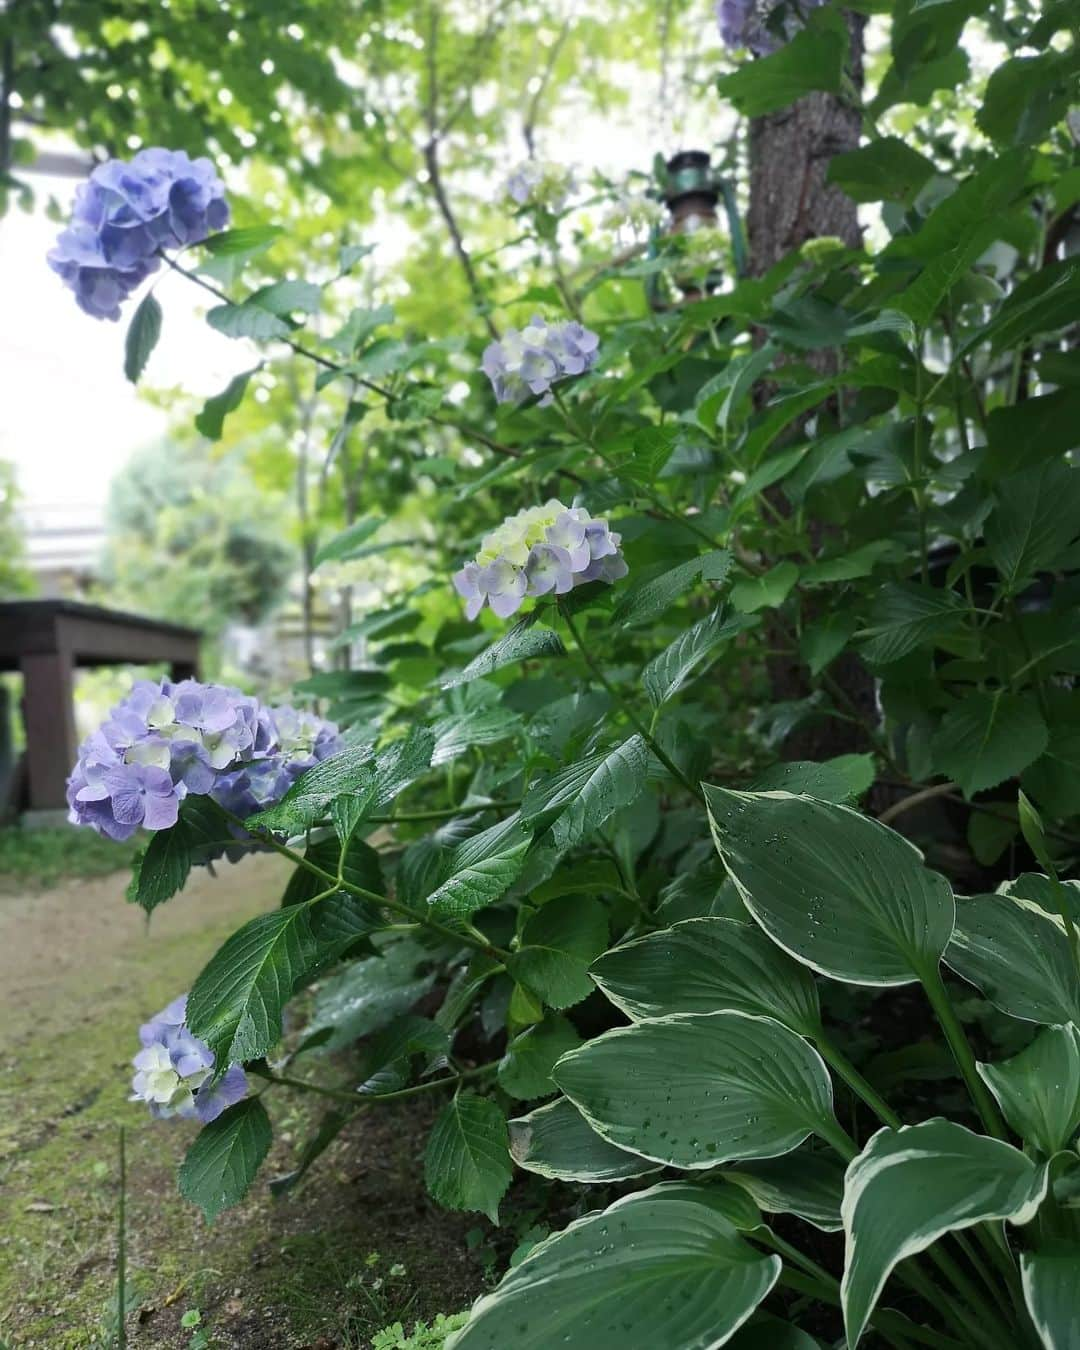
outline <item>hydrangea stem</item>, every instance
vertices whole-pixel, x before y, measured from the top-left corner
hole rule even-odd
[[[289,1087],[351,1104],[360,1107],[376,1102],[383,1102],[407,1098],[443,1087],[458,1087],[462,1084],[491,1074],[496,1071],[499,1061],[493,1061],[484,1065],[387,1093],[373,1094],[361,1094],[355,1090],[331,1088],[289,1075],[275,1073],[269,1068],[262,1069],[251,1067],[251,1071],[271,1084]]]
[[[601,669],[591,658],[569,611],[560,604],[559,610],[587,667],[626,715],[656,757],[672,776],[704,803],[704,796],[700,786],[687,776],[671,758]]]
[[[506,950],[474,937],[468,933],[454,929],[428,916],[421,914],[389,898],[335,876],[308,860],[300,853],[273,838],[270,833],[258,835],[258,840],[325,882],[329,889],[307,903],[315,903],[337,890],[342,890],[422,925],[448,939],[465,944],[499,960],[507,960],[511,954]],[[247,832],[248,828],[242,819],[226,809],[219,806],[226,818]]]

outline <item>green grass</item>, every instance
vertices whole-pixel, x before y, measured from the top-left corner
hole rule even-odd
[[[93,830],[62,826],[33,830],[11,827],[0,828],[0,892],[18,890],[47,888],[63,878],[100,876],[129,867],[135,848],[132,843],[118,843],[98,835]]]

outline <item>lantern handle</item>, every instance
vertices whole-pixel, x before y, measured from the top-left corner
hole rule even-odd
[[[729,179],[719,175],[714,181],[716,187],[722,197],[729,230],[735,275],[739,279],[747,274],[748,258],[744,233],[733,186]]]

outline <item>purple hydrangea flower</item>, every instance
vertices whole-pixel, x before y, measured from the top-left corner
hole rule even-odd
[[[211,161],[204,157],[192,160],[185,152],[152,147],[138,152],[130,162],[114,159],[97,166],[77,190],[70,223],[48,256],[48,264],[74,292],[80,308],[95,318],[119,319],[121,303],[159,266],[161,249],[176,249],[199,242],[228,223],[229,213],[222,184]]]
[[[144,1100],[155,1118],[181,1117],[198,1119],[206,1125],[247,1094],[247,1079],[241,1064],[232,1064],[216,1082],[212,1082],[215,1057],[205,1042],[191,1034],[185,1023],[187,995],[183,995],[139,1028],[141,1048],[133,1059],[132,1100]]]
[[[341,747],[337,727],[312,714],[289,707],[269,708],[234,688],[187,680],[177,683],[138,681],[124,700],[114,708],[100,730],[84,741],[68,785],[69,819],[118,840],[128,839],[140,826],[154,831],[175,825],[181,801],[189,794],[211,796],[236,814],[247,815],[277,801],[303,772]]]
[[[515,167],[507,177],[505,188],[507,195],[520,206],[533,205],[556,214],[562,211],[576,186],[573,170],[557,163],[530,158]]]
[[[717,0],[716,14],[722,40],[730,48],[746,48],[759,57],[772,53],[801,30],[805,23],[806,12],[822,4],[825,0]],[[770,23],[775,13],[778,18]]]
[[[584,508],[569,508],[554,498],[542,506],[527,508],[508,518],[484,538],[479,554],[453,576],[454,586],[466,602],[466,617],[475,620],[487,602],[500,618],[514,614],[527,596],[568,593],[575,586],[594,580],[614,582],[627,574],[628,568],[619,550],[620,535],[611,531],[606,520],[592,518]]]
[[[482,369],[491,381],[497,402],[522,402],[531,395],[541,395],[541,406],[551,402],[551,386],[566,377],[583,373],[595,364],[598,355],[599,337],[577,321],[565,320],[548,325],[541,316],[535,315],[523,330],[509,329],[500,340],[490,343],[482,355]]]

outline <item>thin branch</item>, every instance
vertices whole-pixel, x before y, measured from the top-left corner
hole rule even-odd
[[[930,800],[955,792],[959,784],[953,781],[935,784],[915,792],[890,806],[877,817],[879,823],[888,824],[902,814]]]
[[[474,302],[493,340],[497,341],[500,336],[488,311],[488,304],[448,196],[442,177],[439,156],[440,138],[446,127],[440,125],[438,113],[439,96],[438,67],[439,16],[437,6],[432,4],[429,8],[429,27],[427,43],[427,84],[425,102],[425,118],[427,129],[427,140],[422,148],[429,184],[450,237]]]
[[[572,21],[567,19],[549,50],[548,57],[532,97],[528,105],[522,129],[529,159],[535,157],[535,132],[542,100],[552,77],[559,54],[571,30]]]

